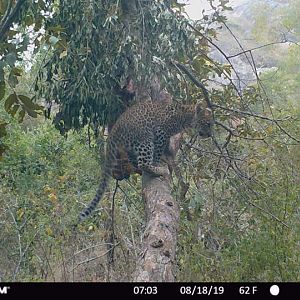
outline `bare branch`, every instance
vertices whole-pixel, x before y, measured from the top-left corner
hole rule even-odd
[[[225,155],[221,153],[210,151],[208,151],[204,149],[197,147],[189,143],[186,144],[191,148],[189,149],[193,149],[202,152],[200,153],[205,153],[220,157],[220,156],[224,158],[228,158],[228,159],[240,161],[244,162],[245,160],[246,159],[235,157],[236,156],[231,156]]]
[[[213,41],[207,37],[192,25],[188,23],[188,26],[193,29],[196,33],[200,35],[206,40],[220,52],[224,57],[227,61],[228,63],[231,67],[235,74],[235,75],[240,82],[242,81],[239,76],[235,68],[225,52],[216,44]],[[241,99],[242,97],[242,95],[239,89],[238,89],[232,82],[233,86],[240,97]]]
[[[258,205],[246,199],[247,204],[248,203],[259,210],[271,217],[273,219],[285,226],[285,227],[290,229],[290,226],[289,226],[284,222],[281,220],[276,216],[270,212]]]
[[[243,111],[236,109],[227,108],[223,106],[215,104],[212,104],[212,107],[215,107],[220,108],[224,110],[230,111],[241,114],[251,116],[262,119],[267,120],[276,124],[277,127],[285,134],[290,138],[298,143],[300,143],[300,140],[294,137],[283,128],[279,123],[280,121],[284,121],[284,119],[274,119],[261,115],[260,115],[250,112]],[[228,131],[231,132],[231,129],[217,121],[215,121],[215,123],[221,126]]]
[[[214,107],[222,109],[228,111],[234,112],[239,114],[251,116],[266,120],[273,122],[278,121],[284,121],[284,119],[277,119],[277,120],[261,115],[250,112],[238,110],[239,109],[227,108],[227,107],[216,104],[212,104],[212,107]]]
[[[241,51],[241,52],[228,56],[229,59],[232,58],[248,53],[262,48],[268,47],[274,45],[288,43],[290,43],[290,41],[286,40],[282,40],[284,41],[274,42],[273,42],[259,46],[249,49]]]
[[[254,138],[244,137],[239,135],[234,132],[234,130],[222,123],[218,121],[215,121],[215,124],[220,126],[224,128],[225,130],[229,132],[229,134],[224,145],[223,144],[222,148],[226,148],[230,141],[232,135],[233,136],[243,139],[248,140],[256,140],[254,141],[260,140],[264,141],[264,138]]]
[[[110,250],[112,249],[108,250],[102,254],[101,255],[86,259],[86,260],[80,262],[70,271],[69,272],[69,273],[73,271],[75,269],[79,267],[80,265],[91,262],[92,261],[93,261],[102,257],[109,253],[109,251],[112,251]],[[118,243],[114,245],[112,246],[115,247],[119,245],[119,243]]]

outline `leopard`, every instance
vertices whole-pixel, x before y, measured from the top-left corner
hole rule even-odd
[[[119,180],[129,177],[131,173],[136,172],[140,174],[147,173],[154,176],[165,176],[165,169],[159,165],[163,154],[168,152],[171,137],[189,128],[193,128],[203,138],[207,138],[212,136],[214,120],[212,110],[208,107],[200,103],[194,104],[187,104],[173,101],[168,103],[161,101],[146,100],[138,102],[125,110],[117,120],[113,126],[107,138],[105,157],[101,171],[100,179],[96,194],[94,198],[90,203],[79,215],[79,222],[83,221],[93,212],[105,193],[112,178]]]

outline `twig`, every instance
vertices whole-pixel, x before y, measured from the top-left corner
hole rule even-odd
[[[20,231],[17,222],[13,213],[10,208],[9,206],[8,209],[8,210],[11,216],[16,229],[18,238],[19,252],[19,260],[16,268],[15,269],[13,277],[13,280],[15,280],[17,274],[19,269],[19,267],[23,258],[23,254],[21,238]]]
[[[248,53],[259,49],[273,45],[287,43],[290,41],[285,40],[283,41],[277,42],[273,42],[259,46],[249,49],[241,51],[241,52],[231,55],[228,56],[229,59],[232,58]]]
[[[223,158],[227,158],[233,160],[241,161],[244,162],[245,160],[246,159],[236,157],[234,156],[230,156],[215,152],[205,150],[195,146],[187,144],[190,148],[201,152],[201,153],[205,153],[210,154],[216,156],[221,156]]]
[[[135,202],[131,200],[127,193],[125,191],[121,186],[119,186],[120,192],[121,190],[124,195],[125,195],[126,199],[127,200],[128,200],[130,205],[133,205],[136,210],[138,211],[139,215],[142,215],[143,213],[143,211],[137,206]],[[128,180],[125,180],[128,185],[132,188],[134,189],[134,191],[138,193],[139,192],[137,188],[127,179]]]
[[[280,223],[285,226],[285,227],[290,229],[290,226],[289,226],[284,222],[281,220],[276,216],[271,213],[260,206],[246,199],[246,202],[268,215],[273,219],[274,219]]]
[[[186,79],[183,75],[183,73],[181,69],[177,66],[177,63],[175,63],[171,62],[171,63],[178,71],[183,79],[184,80],[186,93],[185,93],[187,97],[187,94],[189,94],[188,88],[188,84]]]
[[[110,276],[110,267],[114,265],[114,242],[115,238],[114,223],[114,217],[115,199],[116,193],[118,189],[119,184],[117,179],[114,192],[112,198],[110,213],[110,218],[108,218],[107,227],[108,232],[109,232],[106,245],[107,243],[108,254],[107,258],[108,262],[108,276]]]
[[[78,251],[73,254],[75,256],[85,251],[101,246],[107,245],[109,243],[97,243],[99,244],[92,245],[88,247],[82,249]],[[70,257],[69,261],[71,259]]]
[[[261,81],[257,72],[256,64],[253,56],[252,51],[249,51],[250,56],[251,60],[250,60],[248,56],[246,55],[247,60],[249,63],[252,69],[257,81],[258,85],[262,90],[266,98],[269,108],[271,114],[276,125],[287,135],[292,139],[298,142],[300,142],[295,138],[293,137],[284,130],[283,130],[281,126],[278,125],[278,123],[276,123],[272,109],[269,98],[265,89]],[[243,47],[237,38],[229,27],[225,22],[222,22],[223,24],[229,32],[233,37],[238,45],[240,47],[242,51],[245,51]],[[263,101],[262,101],[262,105],[264,105]],[[261,94],[260,97],[262,99]]]
[[[250,112],[238,110],[239,109],[227,108],[227,107],[216,104],[212,104],[212,107],[214,107],[222,109],[228,111],[234,112],[239,114],[251,116],[266,120],[273,122],[278,121],[284,121],[284,119],[274,119],[261,115]]]
[[[279,125],[277,120],[274,120],[274,122],[279,128],[282,132],[283,132],[289,137],[293,140],[297,142],[298,143],[300,143],[300,140],[297,139],[290,134],[284,129],[283,129],[281,125]]]
[[[108,250],[101,255],[90,258],[80,262],[70,271],[68,272],[72,272],[81,265],[95,260],[104,256],[109,253],[110,250],[111,252],[111,249]],[[113,246],[114,248],[120,244],[118,243]]]
[[[240,114],[251,116],[262,119],[267,120],[276,124],[277,127],[285,134],[290,138],[298,143],[300,143],[300,140],[294,137],[285,130],[278,122],[284,121],[284,119],[274,119],[264,116],[253,113],[252,112],[242,111],[241,110],[228,108],[220,105],[214,104],[212,104],[212,107],[215,107],[220,108],[224,110],[231,111]],[[221,122],[216,121],[215,123],[221,126],[227,130],[230,131],[230,130],[226,125],[219,123]]]
[[[233,136],[243,139],[248,140],[255,140],[253,141],[261,140],[261,141],[266,139],[262,138],[256,138],[244,137],[237,134],[229,127],[222,123],[218,121],[215,121],[215,124],[220,126],[224,128],[225,130],[229,132],[230,136],[229,134],[230,137],[227,137],[227,141],[223,146],[224,149],[228,144],[232,135]]]
[[[139,256],[138,255],[137,252],[136,248],[137,249],[134,235],[134,231],[133,229],[131,217],[129,211],[129,210],[126,199],[127,197],[126,193],[125,195],[125,202],[124,200],[126,210],[127,212],[128,222],[130,230],[131,237],[132,241],[132,245],[135,253],[135,257]],[[126,244],[126,240],[123,237],[121,233],[120,235]],[[121,247],[122,249],[122,246]],[[123,249],[122,250],[123,252]]]

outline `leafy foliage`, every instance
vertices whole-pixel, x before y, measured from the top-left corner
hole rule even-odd
[[[194,61],[194,65],[198,72],[202,64],[200,51],[207,51],[206,43],[201,42],[189,28],[186,19],[175,13],[165,1],[142,1],[136,6],[121,0],[112,5],[110,1],[97,1],[69,1],[66,5],[61,3],[58,10],[47,26],[56,49],[53,56],[47,64],[47,70],[41,74],[46,80],[46,85],[41,84],[40,91],[47,95],[49,101],[55,100],[61,106],[55,121],[58,127],[67,130],[71,128],[79,129],[89,123],[95,126],[113,123],[127,104],[121,101],[119,91],[125,85],[128,78],[132,79],[137,87],[148,86],[154,74],[158,75],[161,85],[180,96],[183,91],[177,88],[181,85],[179,75],[170,71],[170,61],[174,59],[183,62]],[[203,69],[200,74],[204,76],[210,71]]]
[[[4,99],[4,107],[7,113],[13,117],[17,117],[18,121],[22,122],[26,114],[34,118],[43,111],[43,107],[35,103],[36,99],[32,91],[30,95],[24,95],[23,92],[17,92],[17,86],[21,78],[25,72],[24,67],[24,60],[30,53],[38,50],[41,44],[42,28],[47,15],[46,10],[50,13],[52,1],[45,0],[33,1],[27,1],[21,0],[17,1],[3,0],[0,5],[0,97],[0,101]],[[1,128],[0,135],[1,139],[7,132],[3,129],[9,124],[0,120]],[[0,143],[0,159],[7,147]]]

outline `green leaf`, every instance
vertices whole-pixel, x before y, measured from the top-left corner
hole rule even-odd
[[[19,31],[13,30],[9,30],[7,34],[7,35],[9,38],[13,38],[18,32],[19,34]]]
[[[16,113],[20,106],[19,104],[15,104],[10,111],[10,114],[14,117]]]
[[[4,66],[7,64],[3,61],[0,61],[0,81],[4,81]]]
[[[9,81],[10,86],[15,87],[16,87],[17,83],[18,85],[18,80],[17,76],[13,75],[15,74],[10,73],[8,79],[8,83]]]
[[[18,117],[18,121],[19,123],[23,122],[23,121],[25,114],[25,110],[22,109],[19,113]]]
[[[56,46],[59,50],[60,49],[66,50],[67,48],[67,44],[65,40],[59,40],[59,41]]]
[[[38,0],[38,4],[42,10],[46,10],[47,8],[43,0]]]
[[[10,109],[11,107],[14,103],[18,103],[18,99],[16,94],[14,93],[9,96],[8,97],[5,102],[5,106],[4,104],[5,110],[9,113],[10,113]]]
[[[0,100],[4,98],[3,97],[5,96],[5,83],[6,82],[2,81],[0,83]]]
[[[28,97],[24,95],[18,95],[18,97],[21,101],[28,109],[35,110],[42,110],[45,108],[42,106],[38,105],[38,104],[33,102],[32,100],[33,98],[31,99]]]
[[[5,58],[6,63],[10,66],[13,67],[15,63],[17,58],[16,57],[15,53],[8,53]]]
[[[44,17],[40,16],[36,18],[35,23],[34,29],[35,31],[39,31],[42,27],[43,23],[43,18]]]
[[[34,24],[35,20],[33,16],[29,15],[28,14],[25,18],[25,24],[26,26],[30,26],[30,25]]]
[[[35,105],[30,98],[24,95],[18,95],[18,97],[25,106],[26,107],[30,109],[34,109],[33,110],[37,107]]]
[[[25,106],[24,107],[25,111],[29,114],[28,115],[34,118],[38,117],[37,116],[37,112]]]
[[[57,32],[57,33],[61,32],[65,30],[65,28],[64,28],[60,25],[58,25],[54,27],[48,27],[48,31],[51,32],[52,31],[53,32]]]

